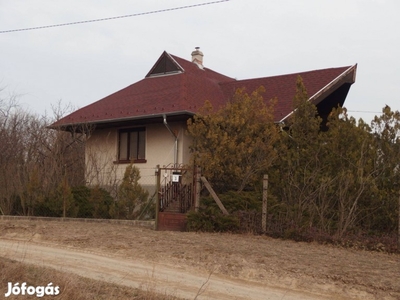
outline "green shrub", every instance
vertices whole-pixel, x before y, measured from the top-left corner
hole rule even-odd
[[[237,216],[231,215],[223,215],[222,212],[216,211],[212,208],[200,208],[198,212],[192,211],[188,213],[187,218],[187,230],[190,231],[218,232],[237,232],[239,229],[239,221]]]
[[[254,210],[261,211],[262,203],[262,192],[246,191],[237,192],[235,191],[229,191],[229,192],[219,195],[220,200],[224,205],[227,210],[232,213],[239,211],[247,211]],[[210,197],[209,197],[215,206],[216,205],[215,201]]]
[[[115,201],[112,213],[113,217],[121,219],[136,219],[140,214],[142,205],[146,205],[149,195],[148,191],[143,188],[139,182],[141,177],[139,168],[138,168],[132,163],[126,167],[123,179],[121,183],[118,188],[118,197],[117,201]]]
[[[227,210],[231,215],[224,215],[212,197],[205,197],[201,198],[200,206],[198,212],[189,212],[187,219],[187,231],[193,231],[220,232],[236,232],[240,231],[240,222],[238,216],[233,214],[240,211],[251,211],[255,210],[260,211],[262,202],[262,195],[258,192],[252,192],[240,191],[242,192],[229,191],[228,193],[218,195],[221,201]]]
[[[84,186],[80,186],[72,189],[74,204],[77,208],[77,218],[111,218],[110,213],[110,208],[113,203],[113,199],[109,192],[104,189],[97,186],[91,188]]]
[[[80,186],[78,187],[74,187],[72,190],[74,201],[78,207],[78,211],[77,216],[79,218],[89,218],[93,217],[93,213],[94,209],[93,205],[89,200],[91,192],[91,191],[88,187],[84,186]]]

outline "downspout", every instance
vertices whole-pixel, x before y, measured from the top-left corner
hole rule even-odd
[[[168,123],[167,124],[167,119],[165,114],[163,114],[163,122],[166,127],[173,136],[175,138],[174,151],[174,164],[175,168],[177,166],[178,154],[178,138],[176,134],[172,131]]]

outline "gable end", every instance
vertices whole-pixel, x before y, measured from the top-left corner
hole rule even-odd
[[[176,61],[173,57],[166,52],[164,51],[163,53],[149,72],[146,76],[146,78],[150,77],[166,75],[182,73],[184,70]]]

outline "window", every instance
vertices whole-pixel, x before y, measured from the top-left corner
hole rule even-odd
[[[121,162],[146,162],[145,157],[145,128],[138,128],[124,129],[119,131],[119,151],[118,160]]]

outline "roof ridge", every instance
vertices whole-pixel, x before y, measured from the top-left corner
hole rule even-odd
[[[237,82],[254,81],[254,80],[265,79],[269,79],[282,77],[298,75],[305,74],[309,74],[309,73],[325,71],[332,70],[336,70],[340,69],[347,70],[355,66],[353,65],[351,66],[336,67],[330,68],[326,68],[316,69],[305,71],[289,73],[287,73],[279,75],[266,76],[253,78],[237,79]]]
[[[218,76],[223,77],[227,80],[232,81],[236,80],[236,79],[223,74],[216,71],[212,69],[205,67],[202,68],[204,69],[199,69],[197,65],[194,63],[188,60],[172,54],[170,54],[173,59],[178,60],[177,62],[178,64],[180,59],[181,60],[185,63],[190,65],[193,66],[193,70],[197,69],[203,72],[205,71],[208,72],[212,73]]]

